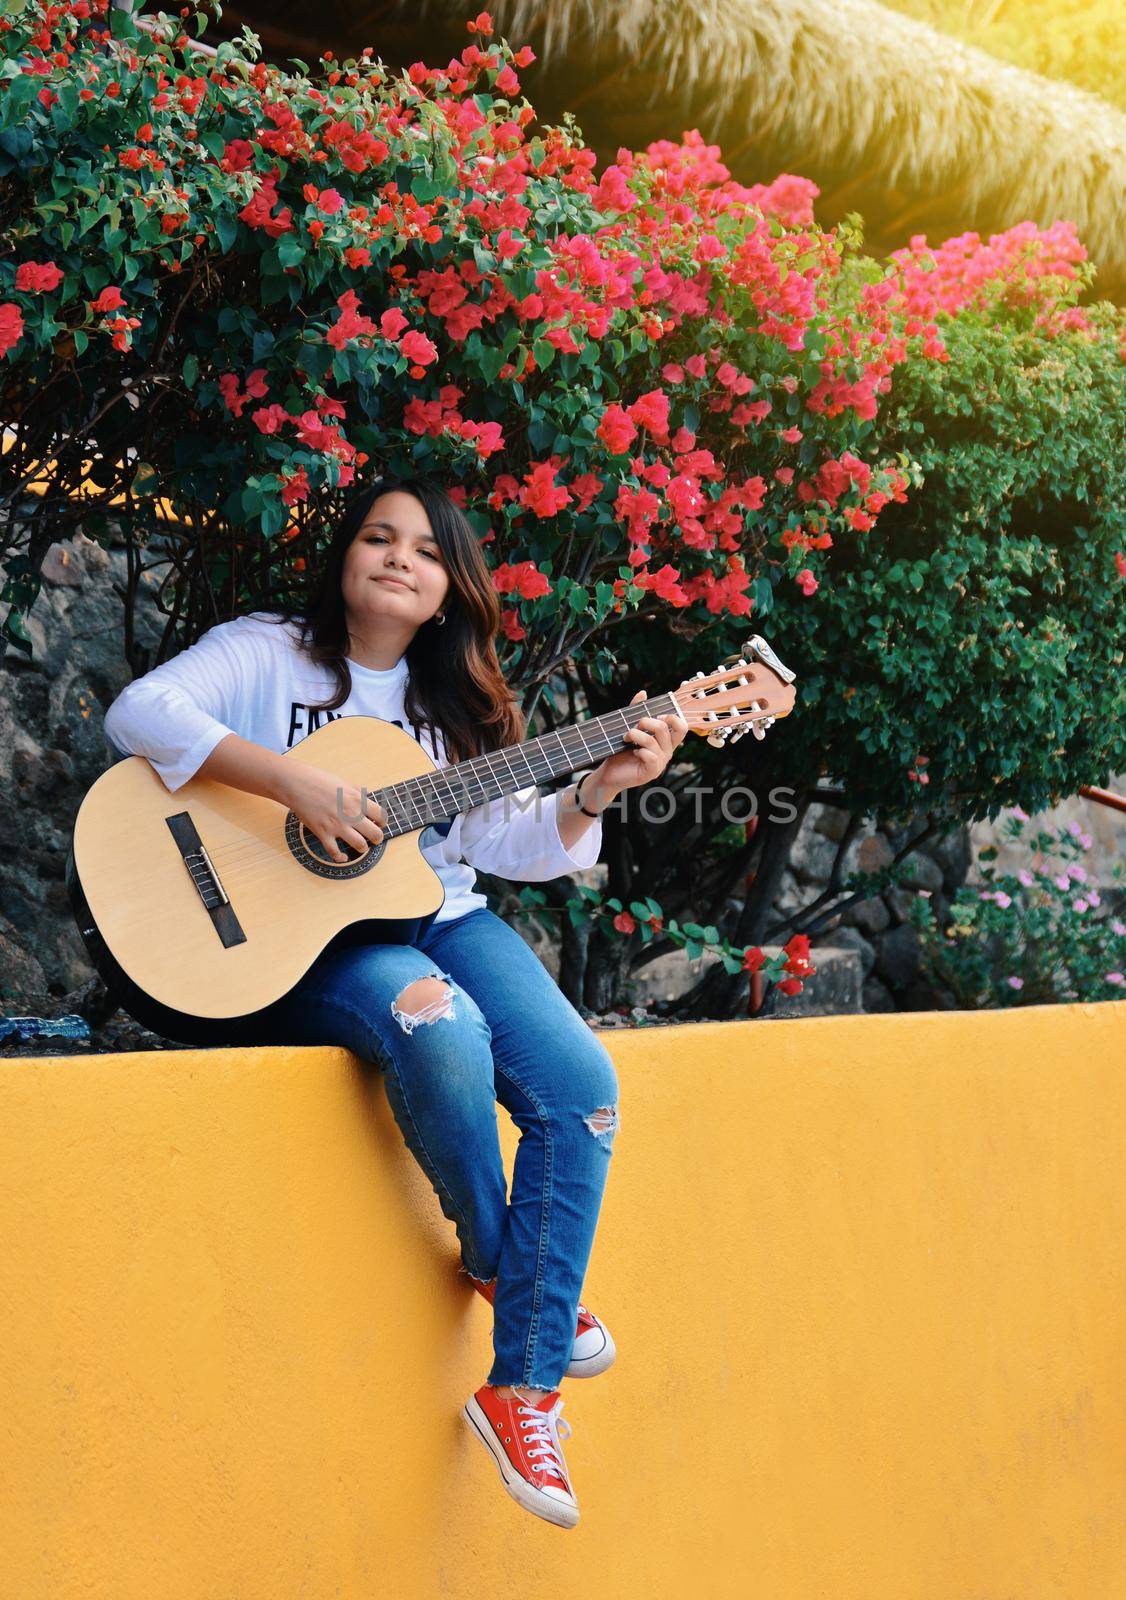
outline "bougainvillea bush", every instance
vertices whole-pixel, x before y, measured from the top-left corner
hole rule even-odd
[[[177,23],[143,33],[99,0],[23,7],[6,19],[0,145],[6,170],[0,281],[3,412],[17,439],[5,462],[3,494],[11,507],[43,460],[52,457],[52,501],[90,475],[85,517],[125,495],[121,515],[142,532],[165,506],[191,530],[182,611],[189,629],[289,582],[340,492],[374,468],[414,467],[453,483],[493,552],[514,678],[527,684],[638,607],[684,611],[697,631],[718,615],[748,616],[774,582],[808,585],[807,545],[825,545],[862,501],[853,451],[893,368],[913,348],[941,353],[924,318],[907,333],[876,301],[864,306],[842,276],[842,243],[811,223],[810,186],[793,179],[756,191],[731,182],[713,150],[694,137],[620,159],[601,174],[574,128],[535,130],[517,75],[532,57],[492,41],[485,15],[459,61],[394,77],[370,57],[313,76],[256,62],[253,43],[221,46],[216,62],[191,54]],[[893,460],[864,465],[866,497],[901,494],[904,481]],[[833,495],[816,513],[798,497],[799,480],[832,473]]]
[[[1039,299],[1013,308],[995,286],[1008,262],[867,261],[857,230],[824,231],[813,221],[814,186],[798,177],[740,186],[697,133],[619,156],[600,173],[576,126],[539,127],[519,81],[533,54],[496,40],[484,12],[459,59],[394,75],[373,57],[285,69],[262,62],[251,34],[206,58],[190,50],[191,12],[142,30],[103,0],[0,9],[0,412],[8,431],[0,462],[6,643],[24,652],[45,549],[79,522],[95,538],[113,528],[163,572],[168,652],[219,619],[302,589],[334,513],[355,484],[380,471],[428,471],[452,487],[485,542],[504,607],[505,669],[539,716],[573,713],[576,682],[586,702],[622,703],[628,683],[664,690],[762,630],[802,676],[801,714],[776,727],[780,779],[801,787],[823,770],[911,807],[939,766],[935,724],[974,708],[935,703],[920,725],[903,713],[925,582],[895,554],[894,529],[914,560],[919,505],[962,422],[947,426],[944,396],[980,393],[980,376],[953,372],[955,352],[1019,332],[1067,365],[1113,345],[1109,314],[1073,311],[1082,268],[1039,272],[1060,250],[1034,232],[1020,247]],[[925,526],[934,545],[999,490],[964,458],[951,482],[955,512]],[[1011,565],[1001,515],[967,588],[976,598]],[[1089,592],[1113,583],[1112,534],[1091,520]],[[751,739],[722,754],[691,741],[714,778],[738,775]],[[617,885],[623,909],[651,886],[635,851],[636,884]],[[895,694],[881,696],[876,656],[895,656]],[[979,762],[963,794],[977,806],[986,779]],[[868,605],[858,572],[888,586]],[[692,894],[692,858],[681,856],[681,892]]]

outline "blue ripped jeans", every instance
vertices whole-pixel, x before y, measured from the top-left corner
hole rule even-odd
[[[288,996],[273,1005],[261,1042],[340,1044],[383,1067],[387,1096],[406,1143],[426,1173],[459,1239],[464,1269],[476,1279],[496,1279],[492,1384],[557,1389],[570,1358],[580,1300],[617,1127],[617,1076],[606,1049],[563,994],[523,937],[489,909],[479,908],[443,924],[431,925],[414,944],[368,944],[325,952]],[[498,1100],[521,1130],[508,1196],[496,1118]],[[426,1005],[399,998],[417,979],[443,979],[446,992]]]

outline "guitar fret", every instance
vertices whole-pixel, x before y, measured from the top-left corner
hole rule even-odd
[[[434,773],[408,779],[375,792],[389,819],[384,836],[393,837],[417,830],[528,786],[528,779],[536,786],[626,748],[622,736],[642,718],[677,711],[676,699],[670,694],[651,702],[647,700],[542,735],[515,746],[508,746],[437,769]],[[517,758],[528,768],[527,778],[512,765]]]

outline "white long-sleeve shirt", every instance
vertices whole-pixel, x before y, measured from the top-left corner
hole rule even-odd
[[[193,776],[222,739],[231,732],[279,753],[290,749],[328,720],[355,714],[374,716],[407,728],[404,701],[409,674],[405,655],[392,669],[376,671],[349,660],[352,685],[348,699],[334,712],[310,709],[329,698],[336,679],[328,667],[313,662],[301,648],[295,625],[268,620],[270,613],[258,612],[213,626],[198,642],[125,687],[107,711],[103,730],[116,753],[146,757],[169,790],[174,792]],[[559,792],[540,796],[534,784],[509,798],[478,806],[422,831],[419,845],[442,882],[446,897],[434,920],[443,923],[488,903],[484,894],[474,890],[475,869],[518,881],[541,881],[595,865],[601,848],[601,822],[594,821],[571,849],[563,845],[558,826]],[[411,723],[408,729],[439,767],[449,761],[440,732]]]

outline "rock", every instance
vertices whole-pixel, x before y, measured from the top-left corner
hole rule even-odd
[[[847,809],[829,804],[819,803],[811,808],[812,827],[819,833],[835,842],[839,842],[847,829],[850,819],[850,814]]]
[[[0,921],[0,999],[9,1014],[24,1003],[25,997],[45,991],[47,980],[41,964],[23,947],[10,923]]]
[[[885,833],[877,831],[854,840],[850,847],[845,860],[845,875],[855,872],[872,873],[880,871],[889,866],[895,857]]]
[[[887,1013],[896,1011],[897,1007],[894,997],[886,986],[879,978],[871,976],[864,983],[862,989],[862,1003],[864,1012],[870,1014]]]
[[[945,838],[929,841],[922,847],[941,869],[943,880],[941,887],[950,895],[965,882],[972,859],[969,828],[960,828]]]
[[[917,892],[910,889],[897,888],[886,891],[883,898],[890,908],[896,923],[906,923],[909,919],[911,909],[918,897]],[[927,890],[922,892],[925,896],[932,897],[932,891]]]
[[[630,991],[637,1001],[643,1003],[653,1000],[669,1002],[677,999],[694,985],[707,969],[715,965],[717,957],[705,955],[690,960],[684,950],[674,950],[657,957],[630,976]]]
[[[864,938],[857,928],[842,926],[835,930],[833,936],[833,945],[840,948],[853,949],[859,957],[862,982],[868,978],[874,965],[876,953],[874,945]]]
[[[948,990],[936,985],[933,981],[921,976],[913,982],[897,995],[899,1009],[906,1011],[948,1010],[957,1009],[955,1000]]]
[[[790,869],[796,878],[806,883],[826,884],[838,850],[833,841],[811,827],[807,820],[796,838],[788,863]]]
[[[888,910],[879,896],[859,902],[843,915],[845,920],[864,934],[870,937],[880,934],[890,926],[891,919]]]
[[[812,897],[810,889],[801,887],[790,868],[786,866],[783,870],[772,908],[780,915],[789,915],[801,909]]]
[[[910,853],[900,865],[911,874],[907,880],[912,890],[923,889],[936,892],[944,887],[944,874],[940,865],[919,849]]]
[[[65,543],[57,543],[50,546],[43,561],[41,570],[44,581],[55,586],[81,588],[85,579],[85,571],[81,560],[77,558],[69,540]]]
[[[920,955],[917,936],[914,929],[904,924],[888,931],[878,940],[874,972],[896,991],[904,989],[918,976],[920,968]]]

